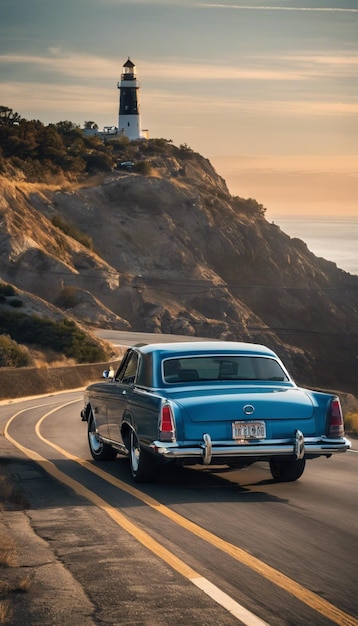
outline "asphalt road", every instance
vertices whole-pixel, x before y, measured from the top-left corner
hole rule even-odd
[[[358,625],[357,567],[358,545],[357,505],[358,499],[358,450],[308,462],[303,477],[295,483],[275,484],[264,462],[239,471],[199,467],[165,472],[157,483],[139,487],[131,480],[128,459],[119,457],[113,462],[98,465],[93,462],[87,446],[86,424],[81,422],[82,390],[44,397],[0,405],[0,429],[4,431],[7,451],[31,506],[27,509],[25,518],[14,517],[15,530],[29,546],[23,560],[37,565],[31,605],[26,608],[29,621],[20,623],[88,626],[93,624],[163,626],[168,624],[227,626],[234,624],[288,626]]]
[[[176,341],[215,341],[215,339],[202,337],[188,337],[181,335],[163,334],[159,334],[139,332],[118,331],[101,329],[94,332],[99,337],[115,345],[122,346],[131,346],[138,343],[149,343],[164,342],[166,343]]]
[[[295,483],[277,484],[273,482],[267,464],[260,463],[240,471],[199,466],[163,473],[156,484],[136,486],[131,479],[128,460],[121,456],[111,463],[94,464],[88,448],[85,423],[80,420],[83,392],[80,390],[0,404],[0,456],[5,457],[29,503],[25,511],[3,512],[1,520],[18,540],[19,563],[32,577],[31,592],[18,601],[12,624],[78,626],[102,625],[161,626],[176,624],[195,626],[230,626],[234,624],[253,626],[321,626],[325,625],[358,626],[358,598],[356,593],[358,545],[357,505],[358,499],[358,441],[353,443],[355,449],[344,454],[308,462],[303,477]],[[153,335],[100,331],[100,336],[119,345],[153,341]],[[158,341],[173,341],[173,336],[157,335]]]

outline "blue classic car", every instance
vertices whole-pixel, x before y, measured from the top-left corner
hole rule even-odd
[[[346,451],[351,444],[344,436],[344,424],[339,398],[335,395],[299,388],[293,381],[277,355],[270,348],[255,344],[217,341],[204,342],[200,341],[150,344],[133,346],[127,350],[113,379],[89,385],[85,392],[85,406],[81,413],[82,420],[88,423],[88,440],[92,457],[97,461],[113,460],[118,452],[129,456],[132,475],[136,482],[150,482],[164,463],[222,465],[243,468],[257,461],[268,461],[273,479],[277,481],[295,481],[303,474],[306,460]]]

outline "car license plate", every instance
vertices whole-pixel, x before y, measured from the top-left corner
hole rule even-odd
[[[266,437],[265,422],[261,421],[234,421],[232,427],[233,425],[233,439],[261,439]]]

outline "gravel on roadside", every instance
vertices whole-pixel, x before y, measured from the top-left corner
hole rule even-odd
[[[9,626],[29,625],[44,626],[54,625],[69,626],[76,624],[83,626],[94,626],[94,607],[83,591],[80,585],[53,552],[47,542],[36,534],[32,527],[27,511],[29,505],[21,494],[21,483],[27,476],[35,471],[33,463],[25,459],[21,464],[21,476],[19,470],[19,461],[14,455],[12,444],[0,436],[0,478],[6,487],[0,494],[0,626]]]

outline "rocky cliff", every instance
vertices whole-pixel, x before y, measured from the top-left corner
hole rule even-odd
[[[10,170],[0,178],[0,278],[79,319],[82,323],[106,327],[252,341],[266,344],[278,351],[299,384],[357,392],[358,352],[358,278],[337,268],[335,264],[315,256],[301,240],[291,238],[265,219],[265,209],[254,200],[231,196],[224,181],[215,171],[208,160],[191,151],[168,146],[165,155],[153,155],[144,175],[139,168],[119,169],[85,183],[50,184],[25,182],[18,170]]]

